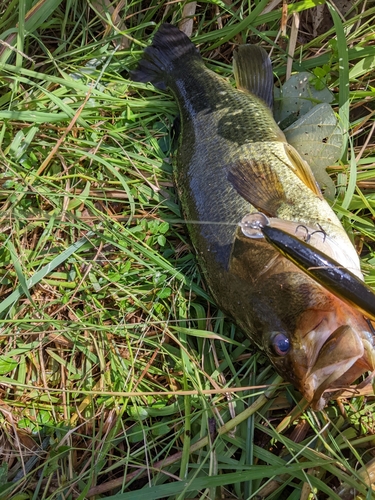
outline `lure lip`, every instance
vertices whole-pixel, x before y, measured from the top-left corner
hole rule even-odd
[[[282,230],[269,225],[265,225],[260,228],[266,240],[273,246],[285,257],[291,261],[311,278],[337,297],[351,306],[357,309],[366,317],[375,321],[375,292],[355,275],[332,258],[293,235]]]

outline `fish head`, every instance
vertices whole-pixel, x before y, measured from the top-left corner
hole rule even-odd
[[[375,370],[375,332],[371,325],[364,317],[362,312],[330,292],[261,239],[242,237],[238,232],[232,252],[230,272],[237,277],[237,287],[231,296],[244,297],[243,303],[240,299],[234,316],[237,322],[266,353],[280,375],[295,386],[316,411],[321,410],[329,400],[336,396],[366,372]]]
[[[311,405],[315,411],[320,411],[333,396],[346,388],[363,374],[368,371],[375,371],[375,353],[372,327],[365,319],[361,313],[343,302],[325,290],[321,286],[312,282],[309,286],[310,296],[309,306],[304,310],[299,309],[298,317],[288,323],[288,318],[284,316],[284,323],[263,337],[265,350],[279,373],[287,380],[293,384]],[[290,303],[291,308],[297,304]]]

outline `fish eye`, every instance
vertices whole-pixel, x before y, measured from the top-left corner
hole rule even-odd
[[[277,333],[272,340],[272,343],[273,349],[275,353],[276,354],[280,356],[284,356],[289,352],[290,348],[290,343],[289,339],[286,335],[282,333]]]

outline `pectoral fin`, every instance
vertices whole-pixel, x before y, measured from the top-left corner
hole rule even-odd
[[[287,143],[284,143],[285,152],[289,160],[290,160],[290,164],[288,164],[293,171],[305,185],[311,189],[320,199],[324,199],[323,198],[322,194],[315,178],[308,163],[301,157],[294,147]]]
[[[228,180],[240,195],[259,210],[271,216],[275,216],[281,204],[285,202],[285,195],[284,190],[275,170],[271,167],[269,162],[258,159],[240,159],[230,167],[228,173]]]
[[[280,206],[288,202],[284,188],[279,176],[283,168],[287,167],[317,196],[322,199],[322,194],[309,166],[292,146],[283,141],[277,142],[260,142],[247,144],[245,149],[235,162],[228,167],[228,180],[240,195],[259,210],[270,216],[276,216]]]

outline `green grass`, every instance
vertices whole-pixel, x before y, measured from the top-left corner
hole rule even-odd
[[[322,413],[311,412],[294,389],[282,382],[266,360],[213,304],[195,260],[172,181],[170,129],[177,109],[171,97],[146,85],[130,83],[127,77],[160,21],[180,22],[185,3],[152,0],[145,2],[131,0],[120,10],[121,30],[110,21],[117,2],[41,0],[33,11],[33,2],[4,1],[0,8],[0,318],[0,498],[17,500],[106,498],[127,499],[246,499],[264,497],[270,499],[349,499],[354,488],[362,500],[372,498],[365,466],[373,467],[374,425],[372,418],[375,400],[371,392],[331,403]],[[373,43],[374,7],[360,0],[344,19],[329,6],[335,24],[312,37],[307,11],[321,2],[308,0],[289,4],[289,14],[300,13],[303,25],[295,52],[294,71],[310,70],[321,76],[335,93],[335,108],[348,135],[341,161],[329,170],[338,187],[334,208],[361,251],[365,280],[375,288],[375,198],[374,111],[375,47]],[[232,79],[231,59],[236,43],[261,40],[267,49],[273,48],[274,73],[284,81],[288,40],[279,37],[281,13],[279,5],[262,14],[266,3],[208,1],[197,6],[193,36],[210,68]]]

